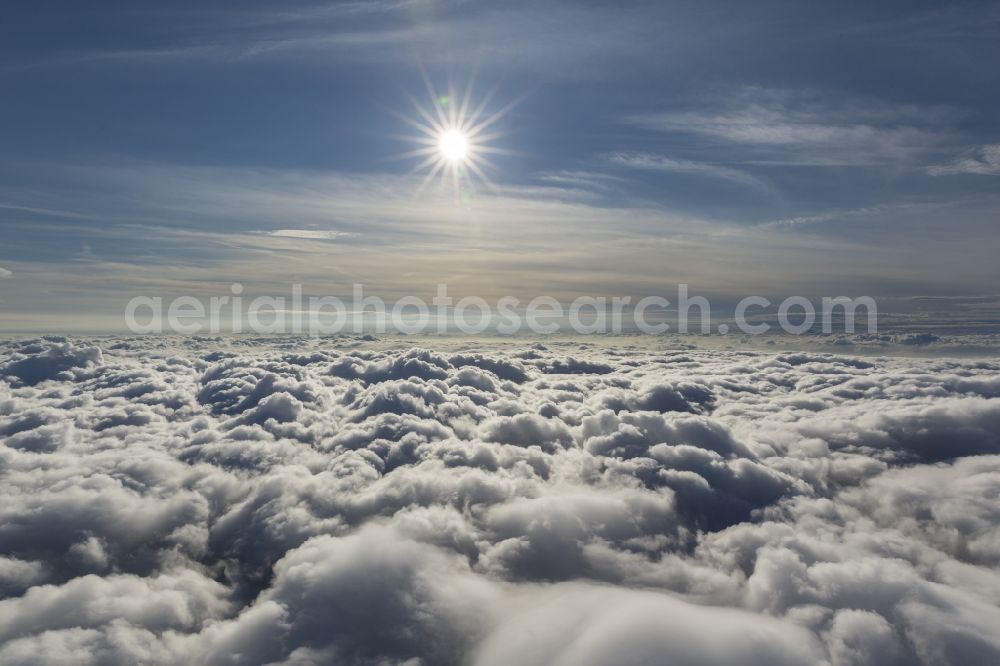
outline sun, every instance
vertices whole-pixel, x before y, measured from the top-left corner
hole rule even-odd
[[[453,163],[463,161],[468,157],[469,149],[469,143],[468,139],[460,130],[454,129],[449,129],[441,133],[438,142],[438,146],[441,156],[446,160]]]
[[[456,190],[463,190],[474,178],[495,189],[485,172],[495,168],[487,155],[510,153],[492,144],[502,135],[493,127],[513,107],[514,102],[496,111],[491,110],[492,92],[480,101],[474,102],[471,84],[460,94],[456,94],[455,88],[449,85],[447,94],[439,94],[426,76],[424,80],[430,98],[429,105],[411,97],[415,117],[396,113],[403,121],[419,131],[419,135],[400,137],[407,141],[418,144],[417,148],[400,155],[405,158],[423,158],[412,171],[427,172],[420,186],[421,190],[435,178],[450,182]]]

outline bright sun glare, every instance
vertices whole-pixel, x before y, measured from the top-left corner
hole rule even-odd
[[[438,146],[441,154],[444,158],[450,162],[460,162],[466,159],[469,148],[469,142],[465,135],[459,130],[451,129],[441,133]]]
[[[407,138],[421,146],[402,156],[424,158],[413,171],[427,171],[421,189],[438,176],[443,180],[450,180],[457,191],[474,176],[492,188],[484,170],[493,166],[485,155],[508,152],[489,144],[501,135],[489,129],[513,106],[507,106],[491,114],[486,114],[492,95],[473,105],[471,85],[461,96],[449,87],[448,94],[439,94],[425,77],[430,100],[429,108],[418,100],[410,98],[418,117],[400,116],[404,121],[418,130],[421,135]]]

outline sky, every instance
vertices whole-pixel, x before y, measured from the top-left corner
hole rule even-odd
[[[987,303],[996,292],[1000,169],[1000,89],[996,85],[1000,6],[983,2],[800,3],[359,1],[338,3],[176,2],[6,2],[0,35],[0,331],[120,329],[124,304],[135,295],[210,297],[240,281],[250,294],[281,294],[301,282],[309,293],[344,296],[356,282],[387,299],[430,294],[440,282],[457,294],[499,297],[671,294],[679,283],[727,303],[747,295],[870,296],[903,304],[916,297],[940,299],[941,317],[955,316],[970,299]],[[466,98],[491,122],[478,154],[491,163],[457,183],[430,173],[412,153],[420,112]]]

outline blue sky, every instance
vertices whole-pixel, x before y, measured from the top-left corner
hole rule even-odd
[[[0,23],[0,328],[35,330],[115,327],[127,298],[136,295],[216,295],[238,280],[252,293],[284,293],[294,281],[319,294],[347,294],[356,281],[387,297],[430,293],[438,282],[481,296],[671,293],[678,282],[718,299],[749,295],[987,296],[996,293],[1000,170],[999,7],[992,3],[451,2],[374,0],[337,3],[181,2],[7,2]],[[444,95],[449,85],[487,103],[486,114],[500,111],[487,183],[472,177],[457,196],[450,182],[422,184],[417,159],[400,159],[414,131],[403,119],[417,117],[409,98],[430,104],[424,76]]]

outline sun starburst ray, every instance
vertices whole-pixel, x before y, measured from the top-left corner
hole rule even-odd
[[[424,72],[422,78],[430,104],[411,96],[407,96],[415,115],[396,114],[410,127],[417,131],[416,135],[397,137],[416,146],[398,156],[405,159],[420,159],[410,173],[427,172],[419,185],[418,192],[439,177],[443,183],[449,183],[456,192],[470,192],[474,180],[480,181],[493,191],[497,190],[487,174],[497,169],[485,155],[511,155],[510,151],[493,144],[505,134],[494,127],[513,107],[516,102],[495,110],[492,104],[496,89],[489,90],[483,99],[476,102],[471,79],[467,87],[459,92],[453,84],[446,85],[443,96]]]

